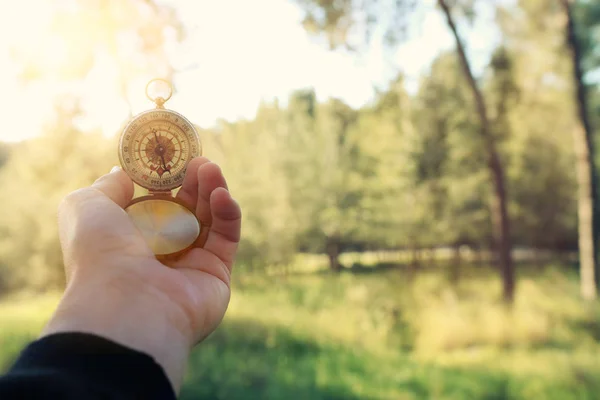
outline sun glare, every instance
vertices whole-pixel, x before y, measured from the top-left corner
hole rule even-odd
[[[332,52],[310,38],[301,25],[302,13],[291,0],[224,0],[216,1],[160,0],[156,3],[172,7],[186,33],[183,41],[178,43],[173,29],[163,31],[165,56],[159,61],[174,68],[173,81],[177,93],[167,105],[189,116],[197,125],[212,126],[220,119],[232,120],[252,117],[261,101],[277,98],[284,103],[292,91],[308,87],[315,88],[319,99],[338,97],[354,107],[360,107],[372,98],[375,86],[381,88],[399,71],[405,71],[407,90],[416,91],[420,74],[441,50],[450,48],[453,43],[431,1],[424,3],[415,36],[397,50],[393,66],[384,57],[383,45],[375,43],[367,53],[360,56],[342,52]],[[115,49],[108,46],[89,49],[92,43],[112,28],[95,20],[89,25],[78,21],[78,2],[73,0],[21,0],[12,4],[10,12],[0,14],[0,86],[5,91],[0,100],[4,115],[4,129],[0,133],[0,141],[18,141],[39,135],[55,111],[55,99],[70,93],[80,99],[83,114],[76,123],[84,131],[101,131],[107,136],[114,135],[130,115],[152,107],[143,94],[145,85],[153,76],[139,57],[139,37],[127,24],[135,24],[125,18],[124,29],[116,30]],[[61,13],[76,16],[73,27],[56,25],[55,17]],[[137,3],[99,2],[111,10],[98,9],[98,21],[110,12],[122,10],[114,5]],[[84,77],[69,80],[68,76],[80,70],[88,71]],[[116,24],[123,24],[122,16],[110,14]],[[490,35],[479,29],[480,36],[490,39]],[[90,66],[84,54],[92,54]],[[478,64],[476,51],[474,65]]]

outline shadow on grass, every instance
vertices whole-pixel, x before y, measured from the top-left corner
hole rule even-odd
[[[396,270],[402,268],[412,268],[408,264],[396,263],[379,263],[373,266],[365,266],[359,263],[354,263],[351,267],[342,269],[342,271],[347,273],[358,274],[356,275],[373,274],[384,273],[392,270]]]
[[[364,265],[360,263],[355,263],[348,267],[342,268],[340,272],[360,275],[369,274],[378,274],[396,270],[407,273],[433,273],[448,272],[448,269],[454,267],[457,261],[452,259],[445,260],[435,260],[423,261],[417,264],[406,262],[381,262],[374,265]],[[459,270],[466,274],[467,278],[471,273],[475,276],[487,276],[497,274],[497,268],[489,262],[482,263],[475,260],[461,260]],[[543,263],[539,265],[533,265],[528,261],[514,261],[514,264],[521,276],[531,276],[536,277],[543,271],[554,264],[548,263]],[[332,270],[321,270],[316,274],[331,274]],[[569,268],[564,269],[569,271]]]
[[[23,348],[36,339],[36,335],[30,334],[13,333],[0,336],[0,375],[10,368],[16,360]]]
[[[181,399],[340,399],[360,399],[342,385],[335,385],[319,382],[319,359],[323,349],[313,342],[296,337],[286,330],[278,327],[268,327],[250,319],[239,321],[225,321],[220,328],[195,350],[190,360],[186,382],[181,395]]]
[[[600,320],[596,318],[592,319],[592,318],[580,320],[574,320],[570,322],[570,324],[573,330],[583,332],[591,337],[595,342],[600,342]]]
[[[598,385],[584,382],[558,382],[537,377],[533,379],[479,366],[461,368],[419,363],[404,353],[391,348],[389,357],[376,356],[364,350],[331,344],[321,345],[307,338],[302,338],[283,327],[266,326],[251,320],[232,320],[224,322],[220,328],[194,351],[190,361],[181,399],[315,399],[346,400],[363,399],[483,399],[487,400],[526,399],[533,388],[548,399],[567,399],[584,398],[591,386],[596,390]]]

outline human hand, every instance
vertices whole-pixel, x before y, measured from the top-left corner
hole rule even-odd
[[[177,195],[178,199],[196,211],[198,219],[212,224],[204,248],[194,248],[177,261],[162,263],[157,260],[123,209],[131,201],[133,194],[133,182],[120,168],[98,179],[91,187],[79,190],[66,197],[59,210],[59,230],[67,279],[67,288],[55,314],[45,329],[44,334],[76,331],[96,334],[150,355],[162,366],[176,391],[180,385],[188,355],[193,345],[207,336],[218,326],[226,311],[230,295],[230,274],[240,236],[241,216],[240,208],[230,195],[220,168],[202,156],[189,162],[183,185]]]

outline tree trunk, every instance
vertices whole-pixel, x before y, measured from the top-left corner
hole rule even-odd
[[[532,260],[533,264],[537,269],[541,269],[543,264],[542,259],[539,248],[537,246],[532,249]]]
[[[476,265],[477,269],[483,267],[484,261],[484,256],[483,254],[484,250],[481,245],[478,245],[474,250],[474,255],[473,260]]]
[[[339,261],[340,245],[339,241],[335,238],[327,238],[326,250],[329,261],[329,265],[331,270],[337,272],[341,271],[341,265]]]
[[[462,258],[461,256],[460,245],[455,243],[454,248],[454,254],[450,261],[450,281],[453,286],[457,286],[460,280],[461,276]]]
[[[419,248],[416,246],[412,247],[411,248],[411,259],[410,263],[411,267],[416,268],[414,269],[419,269],[421,262],[421,254]]]
[[[476,83],[472,73],[470,65],[465,52],[464,46],[458,34],[457,29],[446,0],[438,0],[438,4],[444,12],[448,25],[454,36],[463,71],[470,87],[475,101],[476,109],[481,125],[480,130],[485,146],[489,170],[494,188],[491,211],[492,216],[496,249],[501,268],[503,281],[503,297],[506,302],[512,303],[514,296],[515,283],[513,262],[511,252],[510,225],[507,208],[507,197],[503,164],[501,163],[487,113],[485,102],[482,93]]]
[[[571,57],[574,85],[575,83],[578,121],[577,125],[573,131],[574,147],[576,158],[576,167],[578,186],[578,233],[581,287],[580,288],[582,297],[587,300],[596,299],[597,293],[595,278],[594,221],[595,179],[594,157],[591,123],[587,114],[587,100],[583,78],[583,73],[581,65],[581,53],[575,30],[571,7],[571,0],[560,0],[567,20],[566,31],[567,47]]]

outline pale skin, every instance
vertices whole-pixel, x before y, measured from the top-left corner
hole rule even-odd
[[[150,355],[163,368],[175,391],[179,392],[189,354],[193,346],[210,334],[220,324],[229,303],[231,271],[240,237],[241,210],[228,191],[226,182],[219,167],[202,156],[190,161],[182,187],[177,197],[195,211],[199,220],[211,222],[211,228],[204,248],[195,248],[178,260],[165,265],[156,259],[123,209],[133,197],[133,183],[124,171],[117,168],[97,180],[91,187],[79,190],[66,197],[59,209],[59,232],[64,259],[67,287],[56,311],[44,330],[42,336],[64,332],[81,332],[95,334]]]

